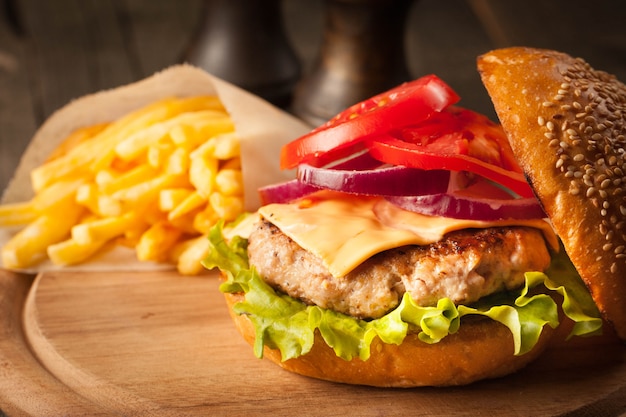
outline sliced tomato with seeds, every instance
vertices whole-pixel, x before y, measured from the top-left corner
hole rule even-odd
[[[458,101],[459,97],[448,85],[435,75],[429,75],[406,83],[354,105],[343,111],[329,121],[301,137],[285,145],[281,151],[281,169],[292,169],[303,162],[318,167],[332,160],[344,157],[365,148],[363,141],[376,135],[394,129],[423,121]]]
[[[370,154],[377,159],[386,163],[422,169],[445,169],[453,171],[468,171],[503,185],[522,197],[532,197],[533,193],[515,159],[505,134],[500,126],[490,121],[487,117],[463,108],[451,107],[423,123],[412,126],[406,126],[368,140],[367,145]]]

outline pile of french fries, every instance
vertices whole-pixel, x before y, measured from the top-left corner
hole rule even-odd
[[[35,196],[30,201],[0,205],[0,227],[16,227],[19,231],[1,249],[3,267],[11,269],[28,269],[47,259],[58,265],[71,265],[85,262],[95,255],[116,245],[124,245],[134,249],[139,260],[174,264],[182,275],[196,275],[204,270],[200,262],[208,252],[207,232],[220,219],[233,220],[243,212],[243,191],[240,156],[240,144],[231,119],[217,96],[199,96],[187,98],[167,98],[135,111],[113,122],[82,128],[68,136],[46,162],[31,171],[31,181]]]

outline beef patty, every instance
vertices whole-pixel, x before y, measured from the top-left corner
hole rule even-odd
[[[524,282],[524,271],[544,271],[550,263],[550,255],[541,231],[526,227],[502,227],[482,229],[468,229],[450,233],[438,242],[423,246],[411,245],[385,251],[375,255],[345,276],[335,277],[331,275],[319,257],[303,249],[271,223],[261,220],[249,238],[248,253],[250,264],[254,266],[267,283],[276,289],[302,301],[360,318],[376,318],[385,314],[398,305],[404,293],[408,292],[416,303],[423,306],[435,305],[440,298],[448,297],[456,304],[469,304],[484,296],[500,291],[520,287]]]

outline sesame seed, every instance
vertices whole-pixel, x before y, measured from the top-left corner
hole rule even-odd
[[[615,259],[626,260],[626,86],[615,81],[613,77],[602,72],[593,70],[585,61],[577,59],[574,64],[558,69],[564,78],[547,101],[539,102],[546,110],[536,119],[552,153],[552,162],[565,181],[569,181],[568,193],[572,196],[586,196],[586,204],[601,217],[595,233],[600,234],[605,242],[601,249],[608,254],[596,257],[608,259],[609,254]],[[616,273],[623,265],[609,260],[611,272]]]

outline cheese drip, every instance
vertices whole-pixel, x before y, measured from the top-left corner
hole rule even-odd
[[[548,243],[553,249],[558,250],[558,240],[551,226],[547,221],[540,219],[525,220],[511,219],[492,221],[457,219],[419,214],[401,209],[379,197],[357,196],[330,191],[321,191],[290,204],[270,204],[259,208],[259,214],[277,227],[300,246],[319,257],[332,275],[338,277],[344,276],[367,259],[380,252],[405,245],[428,245],[440,240],[449,232],[469,228],[484,228],[504,226],[524,226],[536,228],[542,231]]]

